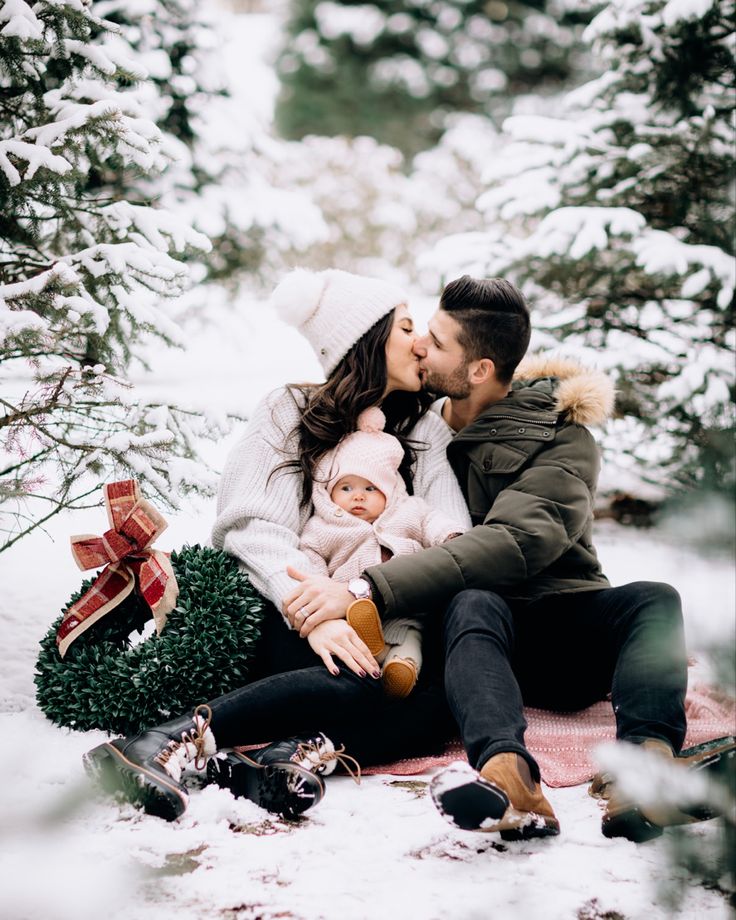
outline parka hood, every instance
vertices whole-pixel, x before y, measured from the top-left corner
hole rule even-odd
[[[586,368],[573,360],[557,356],[543,355],[533,355],[524,359],[517,368],[512,385],[515,393],[527,386],[534,389],[535,383],[554,378],[556,385],[552,390],[555,412],[566,412],[570,421],[582,425],[601,425],[612,416],[615,400],[615,388],[607,375],[600,371]]]

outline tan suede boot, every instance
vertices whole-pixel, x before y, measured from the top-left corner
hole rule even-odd
[[[602,832],[607,838],[622,837],[635,842],[645,842],[661,835],[665,827],[682,825],[710,819],[721,813],[709,804],[698,805],[691,803],[680,808],[670,802],[658,802],[641,805],[622,793],[615,780],[609,773],[599,773],[594,777],[588,790],[590,795],[607,802],[602,821]],[[681,753],[677,758],[668,744],[658,739],[648,739],[641,744],[641,748],[675,764],[679,768],[714,774],[736,755],[736,739],[732,736],[711,740]]]
[[[559,833],[559,823],[550,804],[543,793],[540,784],[533,780],[528,762],[516,753],[500,753],[490,758],[480,770],[480,776],[491,784],[503,790],[509,801],[509,806],[495,829],[512,832],[504,835],[505,839],[525,839],[529,837],[555,835]]]
[[[432,797],[440,812],[454,825],[463,829],[490,832],[499,831],[505,840],[516,840],[559,835],[559,824],[551,806],[542,793],[540,785],[533,780],[526,760],[514,752],[496,754],[488,760],[479,774],[467,764],[456,763],[435,777],[430,788]]]

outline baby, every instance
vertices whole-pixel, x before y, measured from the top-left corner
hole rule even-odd
[[[357,431],[347,436],[320,460],[313,486],[314,515],[308,520],[301,537],[300,548],[307,555],[316,571],[346,582],[359,577],[367,567],[387,560],[396,554],[412,553],[445,541],[465,530],[466,526],[431,508],[420,498],[409,496],[399,470],[405,454],[400,442],[384,431],[385,417],[379,408],[371,408],[360,414]],[[404,618],[388,620],[382,624],[375,606],[370,600],[357,600],[348,608],[347,619],[382,665],[382,681],[387,696],[406,697],[416,684],[422,661],[420,623],[414,619]]]

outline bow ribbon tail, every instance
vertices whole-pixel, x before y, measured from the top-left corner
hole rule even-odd
[[[142,558],[130,560],[129,564],[136,576],[138,591],[151,609],[157,633],[160,634],[166,623],[168,613],[174,608],[179,592],[177,580],[168,554],[158,550],[151,550]]]
[[[126,598],[135,588],[135,576],[127,565],[109,565],[99,575],[88,590],[72,605],[67,609],[57,633],[56,642],[59,650],[60,658],[64,657],[71,643],[102,617]]]

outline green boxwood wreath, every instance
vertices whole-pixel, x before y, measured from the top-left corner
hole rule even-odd
[[[75,640],[61,660],[55,641],[61,617],[55,621],[42,641],[35,676],[38,705],[52,722],[79,730],[100,729],[126,736],[184,713],[200,703],[244,684],[267,602],[254,589],[233,558],[220,551],[197,545],[172,553],[171,560],[179,587],[179,597],[162,633],[131,645],[130,634],[140,631],[151,618],[150,609],[135,592]],[[75,602],[93,582],[86,580],[66,605]]]

